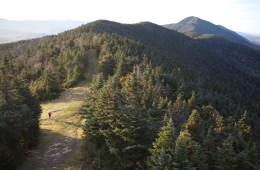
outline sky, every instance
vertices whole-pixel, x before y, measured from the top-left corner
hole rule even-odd
[[[218,25],[222,25],[232,30],[260,35],[260,0],[0,0],[0,18],[15,20],[47,20],[51,19],[58,20],[71,20],[86,21],[88,22],[100,19],[104,19],[124,23],[137,23],[143,21],[149,21],[160,25],[165,24],[175,23],[189,16],[195,16]]]

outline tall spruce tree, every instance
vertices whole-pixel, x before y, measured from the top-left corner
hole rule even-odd
[[[201,120],[200,115],[198,111],[197,110],[193,110],[187,121],[187,123],[185,125],[185,129],[187,129],[192,136],[193,140],[197,141],[195,142],[200,142],[200,144],[203,140],[204,136],[205,132],[204,134],[205,129],[204,128],[202,118]]]
[[[222,141],[222,145],[216,149],[218,150],[217,154],[217,163],[216,168],[219,169],[236,169],[236,165],[235,163],[236,159],[236,155],[234,151],[233,144],[233,138],[230,134],[227,138]]]
[[[161,170],[169,169],[169,170],[173,168],[174,155],[175,139],[175,132],[173,123],[171,117],[167,122],[167,124],[163,126],[162,127],[159,132],[158,135],[158,136],[153,143],[152,147],[150,150],[151,156],[148,157],[148,159],[147,164],[149,169],[155,170],[163,169]]]
[[[181,130],[180,134],[176,140],[175,147],[174,157],[174,161],[173,163],[174,169],[207,169],[207,165],[205,162],[205,155],[203,150],[199,143],[196,142],[192,140],[191,134],[186,130],[182,131]]]

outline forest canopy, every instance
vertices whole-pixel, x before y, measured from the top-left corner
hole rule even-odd
[[[80,112],[85,121],[84,129],[86,145],[86,162],[94,169],[240,169],[259,169],[259,121],[260,105],[259,101],[260,83],[259,72],[260,52],[256,50],[220,39],[193,40],[180,33],[147,22],[130,25],[100,20],[54,36],[48,36],[43,38],[0,45],[1,68],[0,87],[0,107],[1,153],[7,153],[1,156],[1,166],[8,166],[15,160],[23,160],[26,149],[36,144],[38,135],[40,107],[38,101],[50,100],[58,96],[63,89],[71,87],[87,76],[93,78],[90,88]]]

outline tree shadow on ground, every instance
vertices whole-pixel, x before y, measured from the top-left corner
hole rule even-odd
[[[62,169],[67,166],[73,166],[71,165],[72,163],[74,167],[79,167],[80,170],[80,168],[82,163],[81,156],[75,155],[76,154],[83,154],[77,150],[81,150],[82,149],[78,147],[83,143],[82,139],[73,138],[66,136],[60,134],[52,131],[51,130],[41,129],[41,131],[39,139],[39,144],[35,147],[28,150],[26,160],[24,160],[20,166],[18,166],[17,170],[34,170],[38,169],[42,170],[57,169]],[[79,160],[73,160],[74,155]]]

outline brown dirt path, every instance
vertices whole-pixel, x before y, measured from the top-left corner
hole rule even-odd
[[[76,113],[79,109],[83,103],[83,101],[88,90],[88,83],[89,82],[85,81],[80,83],[77,87],[67,89],[61,93],[60,98],[50,101],[41,104],[42,109],[40,130],[40,140],[39,145],[28,152],[28,157],[26,161],[17,169],[22,170],[39,170],[62,169],[71,169],[76,170],[81,168],[83,158],[82,151],[84,143],[82,139],[83,132],[81,127],[83,123],[81,118]],[[52,112],[51,120],[48,117],[48,112]]]

